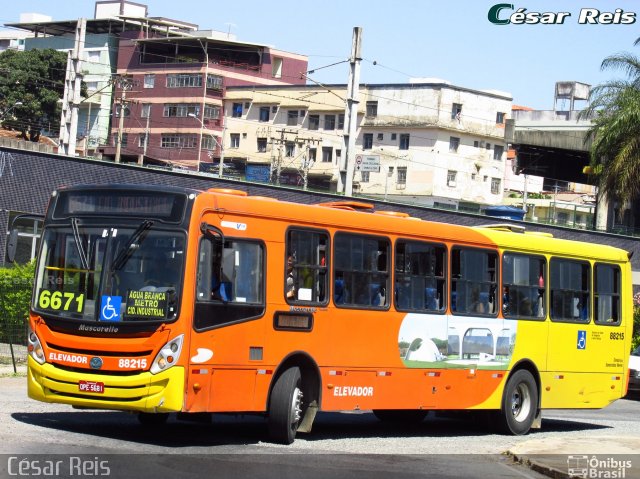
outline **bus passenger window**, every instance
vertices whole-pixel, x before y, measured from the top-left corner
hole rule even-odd
[[[484,316],[497,316],[497,284],[496,279],[498,275],[497,267],[498,263],[498,255],[494,251],[471,248],[453,247],[451,254],[451,310],[456,314],[464,314]]]
[[[545,257],[505,252],[502,261],[502,309],[504,317],[511,318],[542,319],[546,317],[545,311],[546,291],[545,287],[546,263]]]
[[[595,319],[596,323],[613,325],[620,324],[620,268],[615,265],[596,263],[594,270],[594,284],[595,288],[594,295],[594,305]]]
[[[264,283],[265,270],[263,245],[257,241],[225,239],[224,244],[218,239],[203,238],[200,245],[197,278],[197,293],[194,326],[199,330],[259,317],[263,314],[265,302]]]
[[[334,240],[335,253],[334,258],[334,300],[335,304],[354,307],[377,308],[386,308],[389,303],[389,254],[390,248],[389,241],[385,238],[381,238],[343,233],[337,233]]]
[[[396,309],[407,311],[419,311],[444,312],[445,284],[444,266],[446,262],[446,250],[443,246],[419,242],[398,240],[396,243],[395,256],[395,299]]]
[[[588,262],[557,258],[552,258],[550,262],[550,311],[552,320],[586,323],[590,321],[590,266]]]
[[[328,233],[316,230],[298,229],[290,229],[287,234],[284,284],[286,301],[294,303],[299,302],[309,303],[326,304],[328,300],[327,293],[328,289],[327,260],[329,237]]]

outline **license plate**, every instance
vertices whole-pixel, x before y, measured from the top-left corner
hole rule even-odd
[[[104,393],[104,382],[98,382],[81,380],[79,383],[79,391],[82,392],[100,393]]]

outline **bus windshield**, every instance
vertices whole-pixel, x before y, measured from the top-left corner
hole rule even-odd
[[[111,228],[81,225],[73,218],[70,225],[48,227],[44,232],[42,249],[37,271],[33,309],[40,314],[84,321],[161,321],[174,320],[177,316],[185,253],[185,234],[180,231],[154,230],[152,221],[144,221],[139,226]]]

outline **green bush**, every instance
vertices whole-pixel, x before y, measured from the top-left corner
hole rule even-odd
[[[632,350],[636,348],[640,343],[640,306],[635,306],[634,309],[633,323],[634,323],[633,331],[632,344]]]
[[[11,331],[17,331],[20,327],[25,325],[27,320],[31,298],[35,268],[35,262],[25,265],[16,265],[10,268],[0,268],[0,342],[6,342],[8,335]]]

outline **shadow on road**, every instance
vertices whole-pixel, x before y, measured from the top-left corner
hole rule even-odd
[[[72,411],[52,413],[14,413],[11,418],[24,423],[46,428],[169,448],[204,447],[231,445],[249,445],[268,441],[266,420],[258,416],[215,415],[212,421],[200,422],[180,421],[173,414],[166,424],[155,426],[143,425],[138,422],[136,415],[122,412],[88,411]],[[432,414],[422,422],[410,424],[384,423],[377,420],[373,414],[361,413],[320,413],[316,419],[312,433],[301,436],[308,441],[317,441],[333,439],[433,437],[437,438],[490,436],[496,434],[486,417],[465,413]],[[543,432],[561,432],[594,431],[609,427],[580,420],[543,419]],[[536,429],[530,433],[535,437]]]

